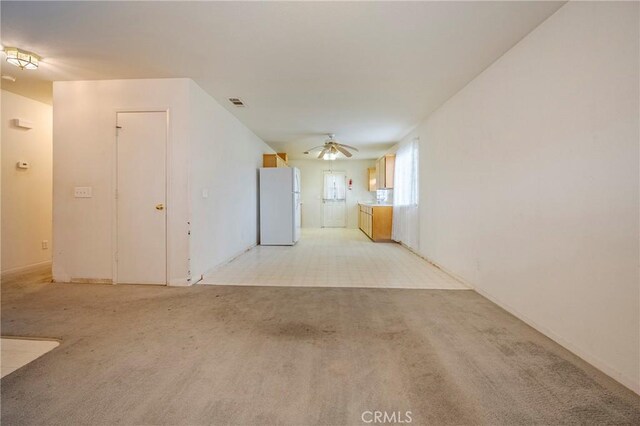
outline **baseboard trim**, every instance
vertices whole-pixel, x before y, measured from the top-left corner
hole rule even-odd
[[[193,284],[190,280],[192,280],[189,278],[175,278],[168,281],[168,286],[177,287],[187,287]]]
[[[475,290],[474,286],[473,286],[461,277],[449,270],[443,267],[429,258],[423,255],[407,245],[400,241],[395,241],[400,245],[408,250],[415,255],[427,262],[434,267],[440,270],[453,278],[458,281],[465,286],[470,290]]]
[[[41,268],[48,267],[52,267],[52,260],[45,261],[36,263],[24,266],[12,268],[1,272],[0,277],[4,278],[6,276],[24,273],[32,272]]]
[[[640,382],[636,382],[626,377],[616,369],[612,367],[599,358],[587,353],[581,349],[546,327],[539,324],[502,301],[483,290],[478,288],[474,288],[475,291],[508,312],[557,343],[597,369],[637,394],[640,395]]]
[[[217,269],[233,261],[239,257],[257,247],[258,243],[254,243],[242,250],[237,252],[226,260],[221,262],[210,268],[205,271],[204,273],[200,274],[198,280],[194,284],[198,283],[203,280],[205,276],[213,272]]]
[[[102,284],[100,285],[109,284],[113,284],[113,280],[112,279],[102,278],[71,278],[68,283],[81,284]]]
[[[607,363],[599,358],[589,354],[580,348],[576,346],[546,327],[541,325],[504,302],[453,273],[432,260],[409,249],[419,256],[441,270],[452,276],[468,287],[516,317],[528,325],[552,340],[603,373],[610,377],[635,393],[640,395],[640,382],[634,380],[625,376]]]

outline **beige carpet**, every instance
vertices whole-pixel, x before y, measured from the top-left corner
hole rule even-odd
[[[205,286],[185,288],[32,283],[28,276],[2,282],[2,334],[57,338],[62,345],[2,379],[2,425],[53,424],[360,424],[363,411],[411,412],[413,424],[453,425],[576,424],[640,424],[640,398],[485,299],[471,291],[381,289]]]

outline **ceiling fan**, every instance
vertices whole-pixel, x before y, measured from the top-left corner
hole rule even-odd
[[[322,159],[328,156],[326,159],[335,159],[339,151],[348,158],[352,157],[352,153],[347,150],[347,148],[354,151],[358,152],[359,150],[357,148],[347,145],[339,143],[335,138],[335,134],[328,134],[329,139],[326,141],[324,145],[315,147],[308,150],[303,153],[308,154],[316,150],[320,149],[320,152],[317,158]]]

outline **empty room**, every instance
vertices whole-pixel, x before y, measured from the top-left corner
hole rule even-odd
[[[290,1],[0,1],[1,235],[0,422],[4,425],[366,425],[373,424],[460,425],[640,425],[640,1],[592,1]]]

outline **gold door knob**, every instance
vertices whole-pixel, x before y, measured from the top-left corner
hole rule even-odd
[[[156,210],[162,210],[164,209],[164,205],[161,203],[159,204],[158,204],[155,206]]]

